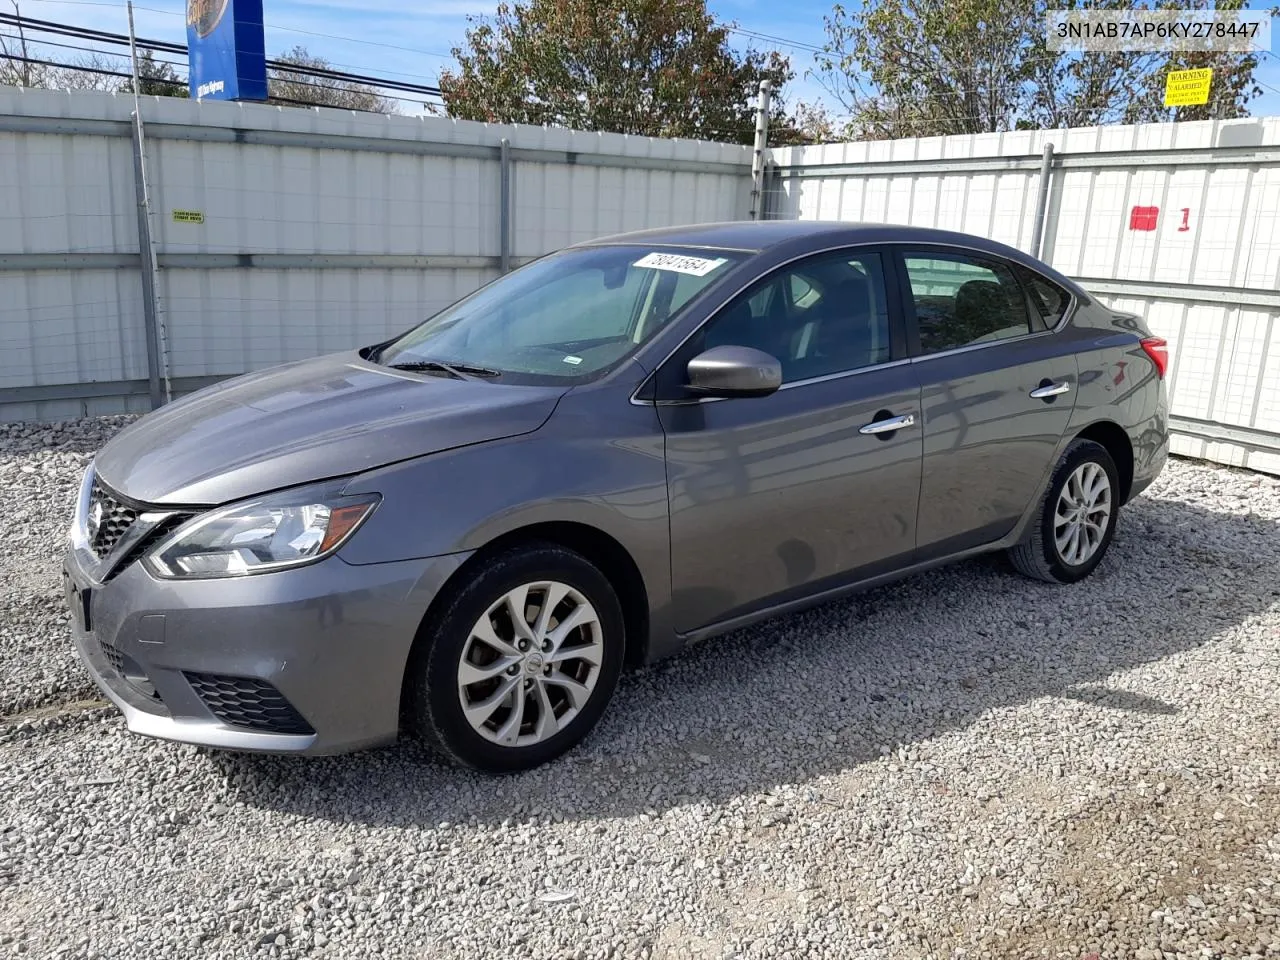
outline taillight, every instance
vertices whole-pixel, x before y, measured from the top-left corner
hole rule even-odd
[[[1166,339],[1155,337],[1141,339],[1140,344],[1155,366],[1159,377],[1164,378],[1168,364],[1168,347]]]

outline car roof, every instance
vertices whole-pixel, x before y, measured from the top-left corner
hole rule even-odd
[[[650,229],[596,238],[576,246],[612,245],[675,246],[759,253],[781,247],[796,255],[847,245],[864,244],[911,243],[961,247],[987,253],[1021,263],[1063,284],[1080,296],[1088,296],[1075,283],[1046,264],[1015,248],[984,237],[952,231],[892,224],[864,222],[775,220],[771,221],[727,221]]]

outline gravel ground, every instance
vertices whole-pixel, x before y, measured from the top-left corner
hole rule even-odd
[[[600,731],[562,763],[498,780],[448,770],[412,744],[345,758],[310,760],[232,756],[136,739],[98,702],[72,659],[58,592],[57,563],[71,500],[87,453],[120,423],[97,421],[47,428],[0,427],[1,509],[21,538],[0,557],[5,609],[0,631],[0,952],[39,957],[859,957],[1280,958],[1280,480],[1174,461],[1155,489],[1125,510],[1110,556],[1089,582],[1067,589],[1024,581],[997,558],[960,565],[707,643],[670,662],[627,676]]]

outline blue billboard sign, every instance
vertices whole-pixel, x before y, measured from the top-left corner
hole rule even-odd
[[[190,96],[195,99],[238,100],[267,100],[267,83],[262,0],[187,0],[187,17]]]

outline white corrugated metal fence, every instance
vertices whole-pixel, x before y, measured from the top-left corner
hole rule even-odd
[[[751,206],[751,148],[525,127],[159,98],[143,100],[165,371],[178,393],[247,370],[370,342],[409,326],[512,266],[578,240],[645,227],[744,218]],[[766,208],[769,216],[914,224],[981,234],[1033,252],[1036,204],[1046,202],[1041,256],[1116,307],[1139,312],[1170,342],[1175,451],[1280,473],[1280,119],[1089,128],[773,149]],[[148,363],[148,298],[144,295],[130,96],[0,90],[0,419],[47,419],[148,408],[155,366]],[[1043,150],[1054,148],[1049,178],[1041,178]]]
[[[1053,145],[1041,257],[1116,308],[1143,313],[1155,333],[1170,340],[1170,374],[1175,452],[1280,473],[1280,174],[1280,118],[1229,121],[1106,127],[843,144],[774,150],[770,216],[806,219],[884,222],[950,229],[987,236],[1031,252],[1044,146]]]
[[[156,98],[143,103],[167,372],[179,392],[225,376],[373,341],[418,322],[497,275],[504,258],[513,266],[571,243],[614,232],[690,222],[744,218],[749,208],[749,147],[418,118]],[[129,96],[0,90],[0,419],[47,419],[148,408],[146,333]],[[504,211],[503,167],[511,185]]]

